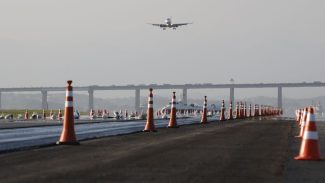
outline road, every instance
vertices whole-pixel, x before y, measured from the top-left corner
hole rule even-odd
[[[237,120],[230,122],[217,122],[204,125],[197,124],[187,125],[174,129],[160,128],[157,133],[137,133],[83,141],[80,146],[56,146],[10,153],[0,154],[0,177],[2,182],[164,182],[259,182],[270,182],[274,183],[283,181],[284,171],[290,150],[290,144],[293,132],[293,122],[274,119],[265,119],[263,120]]]
[[[15,124],[12,123],[3,125],[10,129],[0,129],[0,152],[9,151],[36,146],[45,146],[53,144],[58,140],[62,130],[62,124],[56,124],[59,122],[54,122],[47,125],[47,123],[35,122],[31,123],[32,126],[39,125],[38,127],[27,127],[29,122],[23,122],[24,126],[19,122]],[[142,120],[137,121],[105,122],[82,121],[84,122],[75,125],[75,129],[78,140],[83,140],[107,136],[117,135],[137,132],[143,130],[146,121]],[[178,124],[181,125],[196,123],[200,120],[197,118],[184,118],[179,120]],[[169,121],[160,119],[161,120],[155,120],[156,127],[162,127],[167,126],[168,122]],[[23,126],[25,128],[13,128],[16,126],[21,127]]]

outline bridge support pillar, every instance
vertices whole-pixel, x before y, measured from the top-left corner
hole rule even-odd
[[[278,107],[281,108],[282,108],[282,87],[278,87]]]
[[[183,88],[182,98],[182,102],[185,104],[187,104],[187,88]]]
[[[89,111],[94,108],[94,90],[93,89],[89,89],[88,92],[89,95],[88,108]]]
[[[42,109],[46,109],[47,111],[48,107],[48,101],[47,100],[48,92],[43,90],[42,92],[41,90],[42,96],[42,103],[41,107]]]
[[[231,101],[233,104],[233,106],[235,102],[234,93],[234,87],[231,87],[230,90],[230,96],[229,101],[230,99],[229,103]]]
[[[140,90],[138,87],[135,91],[135,111],[139,113],[140,111]]]

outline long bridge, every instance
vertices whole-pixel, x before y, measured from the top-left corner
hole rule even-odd
[[[140,112],[140,94],[141,90],[146,90],[149,88],[154,88],[155,90],[170,89],[182,89],[182,101],[187,104],[187,91],[194,89],[229,89],[230,92],[229,97],[229,101],[235,101],[235,89],[256,88],[277,88],[278,92],[277,100],[278,104],[278,107],[282,108],[282,89],[285,88],[311,87],[325,87],[325,82],[316,81],[314,82],[288,83],[268,83],[246,84],[213,84],[209,83],[203,84],[186,84],[180,85],[176,84],[168,84],[158,85],[154,84],[144,85],[132,85],[118,86],[114,85],[108,86],[99,86],[95,85],[89,86],[74,87],[74,91],[79,91],[88,92],[89,96],[89,101],[88,108],[90,109],[94,108],[94,91],[117,90],[135,90],[135,110]],[[41,92],[42,96],[42,101],[41,108],[46,110],[48,106],[47,97],[49,92],[56,92],[60,91],[64,92],[66,87],[21,87],[19,88],[0,88],[0,109],[1,107],[1,94],[7,92],[7,93],[14,92]]]

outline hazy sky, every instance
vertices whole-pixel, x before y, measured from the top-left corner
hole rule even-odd
[[[74,79],[74,85],[122,85],[126,84],[171,83],[181,84],[186,83],[229,83],[229,78],[234,78],[236,83],[277,82],[325,81],[325,0],[319,0],[183,0],[138,0],[134,1],[122,0],[0,0],[0,57],[1,67],[0,76],[1,80],[0,87],[41,86],[64,86],[67,79]],[[162,30],[145,23],[160,23],[168,16],[172,16],[174,22],[194,22],[194,24],[182,27],[177,30]]]

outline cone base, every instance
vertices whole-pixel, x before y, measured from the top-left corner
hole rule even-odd
[[[157,132],[157,130],[143,130],[143,132]]]
[[[208,124],[210,122],[200,122],[200,124]]]
[[[297,138],[302,138],[302,136],[294,136]]]
[[[322,161],[323,159],[319,157],[320,158],[312,157],[305,157],[297,156],[293,159],[298,160],[303,160],[318,161]]]
[[[76,141],[77,142],[65,142],[57,141],[56,144],[59,145],[80,145],[80,143]]]

